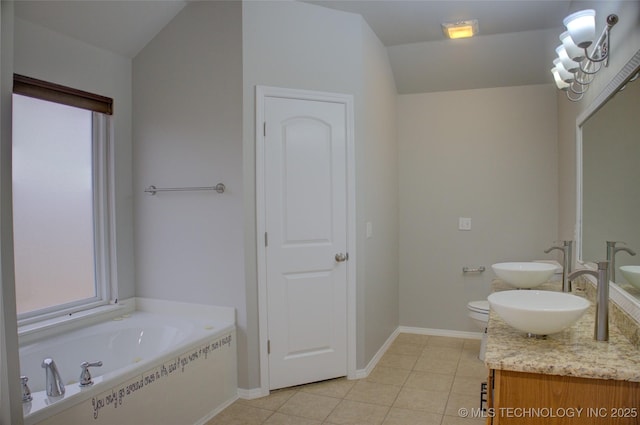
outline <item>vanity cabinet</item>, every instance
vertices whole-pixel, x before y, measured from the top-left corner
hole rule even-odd
[[[529,425],[579,424],[584,425],[592,424],[621,425],[640,424],[640,383],[627,381],[595,379],[491,369],[488,384],[488,396],[487,425],[504,425],[508,424]]]

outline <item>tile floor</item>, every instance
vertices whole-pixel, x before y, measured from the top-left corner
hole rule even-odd
[[[274,391],[267,397],[251,400],[238,400],[210,421],[206,425],[346,425],[478,425],[486,423],[480,418],[463,418],[458,413],[460,408],[479,409],[481,382],[486,381],[487,369],[477,357],[480,341],[465,339],[402,333],[398,336],[368,377],[360,380],[337,379]]]

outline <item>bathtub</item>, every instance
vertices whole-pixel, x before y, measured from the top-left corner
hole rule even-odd
[[[20,372],[29,378],[28,384],[32,392],[33,401],[23,404],[25,425],[147,424],[188,425],[204,423],[237,398],[235,328],[232,309],[222,310],[213,308],[161,301],[137,299],[136,310],[119,314],[106,321],[21,345],[20,350]],[[54,359],[66,388],[65,394],[59,398],[47,397],[45,390],[45,372],[41,366],[43,358]],[[81,388],[78,383],[81,371],[80,364],[85,361],[102,361],[103,366],[90,369],[94,385]]]

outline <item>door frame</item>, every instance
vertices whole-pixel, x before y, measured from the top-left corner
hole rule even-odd
[[[262,396],[269,395],[269,387],[268,328],[268,315],[265,235],[266,227],[265,188],[264,184],[265,168],[264,127],[265,99],[270,97],[338,103],[345,105],[346,147],[347,241],[347,251],[349,255],[347,266],[347,377],[354,380],[356,376],[356,231],[355,158],[353,95],[256,85],[255,94],[255,110],[256,120],[255,124],[256,156],[256,235],[257,257],[259,342],[260,360],[260,391]]]

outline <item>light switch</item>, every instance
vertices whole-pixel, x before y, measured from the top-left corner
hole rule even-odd
[[[461,217],[459,217],[459,230],[467,231],[471,230],[471,218]]]
[[[373,231],[372,228],[372,222],[366,222],[366,238],[371,238],[372,236]]]

